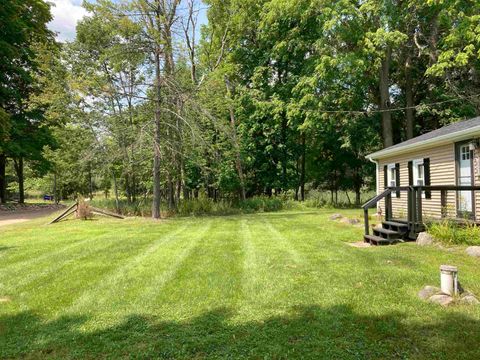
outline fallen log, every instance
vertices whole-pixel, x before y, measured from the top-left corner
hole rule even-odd
[[[125,217],[121,215],[110,212],[106,210],[100,209],[94,207],[90,207],[92,212],[101,215],[108,216],[120,219],[125,219]]]
[[[78,203],[76,202],[68,208],[60,215],[49,223],[49,224],[53,224],[60,221],[61,220],[66,217],[73,213],[75,210],[76,212],[76,208],[78,205]]]

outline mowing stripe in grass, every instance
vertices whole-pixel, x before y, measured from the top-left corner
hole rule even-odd
[[[292,290],[296,283],[298,274],[305,263],[300,254],[291,248],[292,244],[286,238],[278,240],[272,236],[276,231],[265,231],[268,226],[265,220],[251,217],[242,223],[243,253],[244,263],[242,281],[242,305],[234,319],[244,319],[257,320],[268,314],[272,316],[282,314],[289,310],[285,304],[291,303],[296,296]]]
[[[211,230],[202,242],[183,262],[174,275],[165,285],[155,300],[165,317],[179,317],[185,319],[198,315],[217,307],[235,307],[237,302],[241,300],[242,293],[241,289],[242,283],[241,279],[243,274],[242,259],[242,247],[241,240],[237,235],[239,227],[237,219],[220,219],[215,219]]]
[[[55,274],[55,276],[65,268],[72,266],[76,266],[76,262],[95,256],[100,252],[108,250],[109,251],[117,251],[122,245],[120,241],[116,235],[109,233],[93,239],[97,242],[101,241],[101,246],[96,245],[94,246],[86,246],[70,248],[70,250],[74,249],[78,251],[66,253],[61,259],[55,261],[51,258],[45,259],[45,266],[41,268],[43,270],[32,272],[22,271],[22,277],[9,277],[10,281],[7,286],[14,286],[16,292],[20,292],[23,287],[26,287],[35,282],[49,283],[48,278],[50,275]],[[127,236],[123,241],[129,240]],[[40,286],[43,284],[37,284]]]
[[[244,258],[243,267],[242,290],[244,299],[251,300],[252,295],[258,295],[258,292],[261,291],[259,279],[264,275],[262,272],[262,267],[259,263],[257,252],[252,242],[252,235],[247,219],[241,219],[241,231],[243,243],[243,260]]]
[[[302,257],[299,253],[295,248],[294,244],[289,239],[282,235],[268,219],[263,219],[266,226],[270,233],[274,236],[273,241],[278,241],[282,246],[286,250],[293,261],[298,264],[303,261]]]
[[[9,293],[14,300],[10,306],[20,305],[23,309],[27,308],[40,310],[47,309],[51,312],[56,312],[60,309],[70,306],[85,290],[91,287],[91,283],[96,279],[103,278],[108,271],[112,269],[116,269],[118,265],[134,256],[151,244],[151,236],[155,234],[155,229],[167,230],[167,235],[169,228],[165,229],[163,225],[160,227],[154,227],[150,229],[149,236],[143,236],[140,241],[133,240],[138,238],[138,232],[135,238],[131,237],[119,237],[119,231],[123,233],[130,232],[126,229],[121,228],[109,233],[117,246],[103,251],[99,247],[104,241],[97,241],[93,244],[86,246],[81,250],[86,251],[91,248],[94,250],[89,257],[78,259],[59,271],[51,274],[45,281],[40,284],[42,291],[36,296],[32,296],[32,291],[38,288],[35,283],[22,293],[18,293],[18,289],[14,285]],[[59,294],[57,289],[63,289],[63,293]],[[13,276],[21,277],[21,273]]]
[[[9,253],[7,257],[2,262],[2,268],[5,269],[13,265],[21,265],[29,262],[33,259],[38,259],[43,257],[47,257],[54,252],[62,252],[64,248],[77,245],[79,240],[85,239],[86,235],[88,237],[102,236],[110,232],[103,229],[97,231],[90,229],[86,232],[68,230],[51,227],[49,228],[42,228],[42,232],[37,226],[34,230],[21,232],[21,235],[14,236],[7,244],[3,242],[0,245],[8,246],[11,243],[15,250]],[[66,238],[64,233],[59,234],[59,230],[70,232],[70,236]]]
[[[132,258],[126,263],[119,267],[114,268],[112,272],[107,272],[99,279],[93,282],[89,288],[66,310],[67,313],[76,312],[88,308],[90,312],[95,310],[100,304],[111,301],[115,296],[115,292],[123,286],[122,282],[124,278],[125,273],[142,263],[147,258],[156,252],[163,245],[167,243],[178,239],[178,235],[187,229],[188,224],[185,224],[155,241],[155,242]],[[108,293],[100,299],[95,297],[102,290]]]
[[[156,306],[154,299],[168,280],[172,278],[185,259],[195,247],[204,234],[211,228],[211,221],[206,221],[199,228],[189,227],[189,233],[185,232],[176,237],[175,241],[164,243],[160,249],[146,258],[136,266],[124,272],[122,279],[122,288],[116,288],[114,297],[107,299],[109,308],[113,311],[122,310],[126,311],[143,312],[149,307],[153,310]],[[100,296],[100,303],[102,303],[103,296]],[[143,279],[140,287],[139,279]],[[111,290],[107,289],[107,293]]]
[[[57,258],[60,260],[64,259],[66,254],[70,251],[77,248],[81,248],[90,242],[96,241],[96,238],[92,237],[89,237],[81,241],[74,240],[74,242],[66,246],[62,247],[56,251],[52,252],[43,252],[43,255],[33,258],[28,259],[18,262],[13,263],[4,267],[2,266],[2,273],[7,274],[12,273],[14,274],[20,271],[26,271],[26,267],[33,267],[44,261],[49,263],[56,260]]]
[[[192,254],[197,249],[201,246],[206,234],[211,228],[212,221],[207,221],[201,228],[197,230],[190,236],[185,236],[181,243],[175,242],[170,248],[164,247],[157,258],[150,258],[149,262],[155,262],[152,267],[146,267],[141,271],[128,275],[145,279],[140,288],[137,284],[129,288],[132,290],[125,296],[129,300],[129,309],[137,311],[140,309],[142,313],[149,312],[154,312],[160,304],[155,300],[165,287],[175,276],[184,263]]]

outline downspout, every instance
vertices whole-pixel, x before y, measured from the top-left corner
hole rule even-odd
[[[378,161],[374,160],[370,157],[368,157],[368,160],[376,165],[376,176],[375,191],[376,195],[379,195],[378,187],[379,181],[379,165]],[[378,203],[377,205],[377,213],[378,211]]]

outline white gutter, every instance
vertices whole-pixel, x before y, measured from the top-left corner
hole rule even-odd
[[[412,150],[420,150],[425,148],[432,147],[432,145],[442,145],[446,143],[455,142],[468,139],[476,135],[480,135],[480,124],[471,128],[456,132],[440,136],[423,141],[414,143],[399,147],[393,148],[389,148],[382,150],[378,151],[367,156],[367,158],[371,161],[374,159],[379,159],[387,157],[393,155],[399,155],[408,152]]]
[[[376,177],[375,190],[375,194],[378,195],[378,190],[379,172],[379,165],[378,161],[374,160],[373,159],[369,157],[368,160],[373,163],[375,163],[376,167]],[[378,211],[378,203],[377,205],[377,213]]]
[[[379,165],[378,161],[374,160],[373,159],[369,157],[368,160],[376,165],[376,177],[375,192],[378,196],[377,191],[378,193],[378,185],[379,175],[378,171],[379,169]]]

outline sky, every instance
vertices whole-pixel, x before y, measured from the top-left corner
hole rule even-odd
[[[53,21],[49,23],[49,28],[57,33],[57,39],[60,41],[72,40],[75,38],[76,30],[75,30],[77,22],[83,18],[87,13],[85,9],[81,6],[82,0],[50,0],[53,4],[51,8],[53,19]]]
[[[81,6],[83,0],[49,0],[53,4],[51,9],[53,18],[53,21],[49,23],[49,28],[57,33],[57,40],[62,41],[71,41],[75,39],[76,34],[76,30],[75,30],[77,22],[87,15],[87,11]],[[201,24],[206,24],[207,21],[206,16],[206,12],[204,9],[199,16],[199,20]]]

